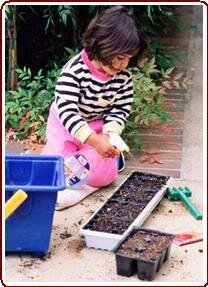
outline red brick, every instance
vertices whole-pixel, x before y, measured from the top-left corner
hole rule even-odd
[[[148,143],[144,143],[143,141],[143,148],[146,149],[160,149],[161,152],[180,152],[181,154],[182,148],[182,144],[176,143],[177,144],[165,143],[153,143],[155,142]],[[136,148],[132,149],[133,154],[135,152],[137,152],[138,154],[138,149],[134,149]]]
[[[165,96],[166,99],[175,100],[179,100],[184,101],[185,97],[185,94],[177,91],[178,90],[171,89]]]
[[[176,102],[170,101],[166,101],[164,105],[164,107],[167,111],[168,113],[171,112],[184,112],[184,103],[182,102]]]
[[[183,130],[184,124],[184,119],[180,120],[182,119],[175,120],[175,119],[171,121],[170,120],[169,125],[174,128],[181,129]]]
[[[142,136],[147,135],[151,136],[154,135],[161,136],[159,135],[163,136],[169,134],[167,133],[163,130],[162,131],[161,127],[156,127],[154,128],[141,128],[137,130],[138,132],[138,136]],[[170,123],[170,128],[172,128],[172,133],[171,131],[170,135],[181,135],[183,134],[183,130],[178,128],[178,129],[172,127]]]
[[[174,136],[174,135],[172,136],[168,134],[169,135],[147,135],[141,136],[141,140],[143,144],[146,143],[150,142],[157,143],[182,143],[183,139],[182,136]]]
[[[168,110],[168,112],[174,121],[175,120],[177,119],[178,120],[183,120],[184,118],[184,112],[182,111],[183,112],[179,111],[175,112],[170,111],[170,113]]]

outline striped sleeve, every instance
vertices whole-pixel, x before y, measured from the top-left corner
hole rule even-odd
[[[76,138],[83,142],[88,138],[88,136],[94,132],[89,126],[85,120],[79,115],[78,103],[80,94],[80,88],[79,79],[76,75],[72,73],[68,73],[63,71],[60,76],[56,84],[55,97],[58,114],[61,121],[65,128]]]
[[[105,113],[103,117],[104,121],[103,131],[106,132],[112,131],[118,133],[116,134],[121,134],[125,126],[126,120],[129,115],[131,109],[133,98],[133,85],[132,76],[130,75],[127,80],[125,84],[123,85],[121,89],[119,89],[116,96],[116,100],[113,105],[111,109],[106,113]]]

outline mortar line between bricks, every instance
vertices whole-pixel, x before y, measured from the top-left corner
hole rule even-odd
[[[167,101],[176,102],[185,102],[184,99],[182,99],[174,98],[176,99],[172,98],[168,98],[164,101],[167,102]]]
[[[176,150],[171,150],[159,149],[159,152],[157,153],[162,153],[160,152],[165,153],[182,153],[181,149],[179,152],[179,150],[175,151]],[[132,152],[135,152],[133,151],[137,152],[137,149],[131,149]]]
[[[174,153],[181,154],[182,156],[182,151],[166,151],[160,150],[157,154],[153,154],[153,156],[159,154],[164,153],[162,154],[171,153],[171,154]],[[131,148],[131,152],[135,153],[134,152],[137,150],[132,149]],[[144,152],[145,154],[145,151]]]
[[[177,144],[179,143],[177,142],[170,142],[172,143],[166,142],[156,142],[155,144],[163,145],[164,144],[174,144],[172,145]],[[153,144],[153,142],[151,141],[147,141],[144,143],[143,144],[144,147],[146,144]],[[177,151],[176,151],[172,150],[172,152],[179,152]],[[161,148],[160,151],[161,152],[162,152]],[[154,147],[149,148],[151,149]],[[171,150],[169,151],[171,152]]]
[[[151,129],[155,129],[155,131],[159,131],[162,129],[159,127],[151,128],[150,126]],[[175,127],[172,129],[177,130],[183,130],[183,128],[181,127]],[[144,130],[144,131],[147,129],[140,127],[137,128],[140,130]],[[178,121],[180,121],[179,119]],[[166,135],[168,135],[167,133]]]
[[[165,159],[161,160],[163,161],[163,165],[166,164],[170,163],[174,163],[177,164],[181,162],[182,161],[178,159],[178,160]],[[158,167],[160,165],[158,162]],[[132,164],[134,164],[133,162]],[[162,165],[162,164],[161,163],[161,165]]]
[[[170,134],[172,135],[168,134],[169,135],[165,134],[160,134],[156,133],[158,134],[148,133],[150,134],[146,133],[139,133],[140,136],[148,136],[152,137],[150,136],[163,137],[170,137],[174,138],[182,136],[183,135],[176,135]]]
[[[162,154],[170,153],[174,153],[181,154],[182,156],[182,151],[174,151],[172,150],[168,151],[160,150],[157,154],[153,154],[153,156],[159,154],[164,153]],[[131,152],[133,152],[133,153],[137,151],[138,150],[132,149],[131,148]],[[145,151],[144,152],[145,154]]]
[[[168,163],[172,162],[176,163],[176,164],[181,162],[181,160],[180,159],[176,160],[166,159],[161,160],[164,162],[162,163]]]
[[[163,137],[164,138],[171,138],[175,139],[176,138],[180,138],[182,135],[183,134],[179,135],[175,134],[177,135],[169,134],[162,133],[158,134],[159,133],[153,134],[152,132],[148,134],[141,134],[141,133],[138,135],[143,136],[147,137],[145,136],[154,137],[152,136],[159,138]]]
[[[162,148],[166,148],[166,145],[170,146],[174,145],[172,146],[177,145],[178,147],[182,147],[182,143],[169,142],[167,143],[168,142],[163,142],[163,145],[165,145],[165,147],[161,146],[161,149]],[[145,139],[142,141],[142,143],[147,144],[152,144],[156,145],[160,144],[161,145],[161,143],[157,142],[150,142]]]
[[[163,159],[163,163],[173,162],[178,163],[182,162],[181,161],[180,159],[176,160],[170,159]]]
[[[185,112],[183,111],[168,111],[169,114],[183,114]]]
[[[156,170],[160,171],[164,169],[161,167],[162,168],[154,167],[144,167],[142,168],[141,166],[140,170],[144,169],[147,170]],[[165,168],[165,171],[179,171],[180,173],[180,169],[175,169]],[[127,168],[135,169],[135,166],[127,166]]]
[[[169,90],[169,93],[165,96],[165,100],[169,95],[178,95],[183,96],[187,93],[185,92],[180,92],[177,90],[172,89],[170,92]]]

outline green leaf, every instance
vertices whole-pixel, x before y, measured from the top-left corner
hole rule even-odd
[[[17,129],[18,129],[19,124],[17,122],[10,118],[8,121],[8,123],[12,128]]]
[[[30,78],[32,74],[30,68],[28,68],[27,72],[29,76]]]
[[[15,69],[15,70],[18,74],[22,74],[23,72],[23,70],[19,69]]]
[[[170,68],[165,71],[165,75],[168,75],[172,73],[172,72],[175,68],[176,67],[172,67]]]
[[[19,92],[15,91],[9,91],[9,93],[13,95],[17,98],[20,98],[21,96]]]
[[[42,69],[39,70],[37,75],[40,77],[42,74]]]
[[[29,80],[30,78],[30,76],[26,76],[22,78],[23,82],[25,80]]]
[[[63,13],[61,17],[62,21],[65,26],[67,26],[67,14]]]
[[[23,89],[22,89],[20,86],[18,90],[20,95],[24,97],[27,97],[28,93]]]
[[[174,80],[177,80],[181,78],[184,74],[185,73],[181,72],[177,74],[176,74],[174,78]]]
[[[136,146],[140,151],[142,147],[142,145],[141,140],[138,138],[133,140],[135,141],[134,142]]]
[[[152,11],[152,7],[153,6],[149,5],[147,7],[147,14],[153,24],[154,24],[154,22],[152,18],[151,9]]]
[[[21,140],[25,139],[28,135],[28,132],[26,131],[24,131],[19,133],[18,132],[17,137],[20,141]]]

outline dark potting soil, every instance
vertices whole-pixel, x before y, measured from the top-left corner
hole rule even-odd
[[[102,232],[117,234],[123,234],[126,230],[131,224],[138,216],[146,206],[168,181],[170,177],[163,176],[139,172],[133,172],[127,179],[116,191],[107,201],[99,211],[95,215],[83,228],[86,229]]]
[[[159,233],[150,232],[142,231],[138,230],[132,236],[121,244],[117,251],[117,254],[132,258],[150,261],[154,261],[160,258],[162,252],[167,248],[169,244],[172,239],[172,235],[163,235]]]

